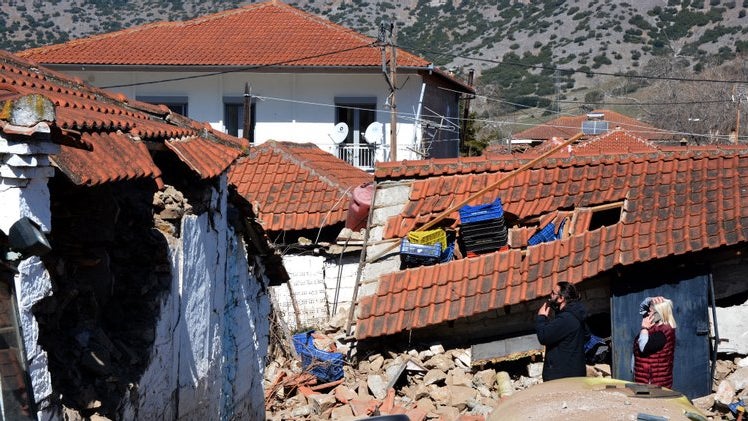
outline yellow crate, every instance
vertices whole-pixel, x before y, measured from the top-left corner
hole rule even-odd
[[[417,231],[409,232],[407,236],[409,242],[414,244],[427,245],[433,245],[437,243],[441,243],[442,250],[445,250],[447,247],[446,232],[440,228],[438,229],[423,231]]]

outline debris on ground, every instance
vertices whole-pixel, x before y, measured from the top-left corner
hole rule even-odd
[[[299,357],[280,357],[270,362],[266,369],[264,382],[267,420],[334,420],[338,421],[358,420],[374,416],[404,414],[412,421],[438,420],[451,421],[485,421],[503,399],[542,382],[542,361],[534,361],[530,358],[503,365],[475,367],[471,363],[471,349],[446,349],[437,343],[424,349],[412,349],[401,352],[382,350],[357,356],[356,349],[347,343],[340,323],[332,319],[329,326],[314,332],[314,343],[322,351],[344,354],[343,378],[326,383],[311,372],[320,372],[320,366],[303,364]],[[709,420],[735,420],[741,407],[740,402],[748,401],[748,358],[737,357],[731,360],[719,360],[715,372],[714,394],[693,400],[693,404],[705,414]],[[587,377],[612,377],[610,364],[587,365]]]

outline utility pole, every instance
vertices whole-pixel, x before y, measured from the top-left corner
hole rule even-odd
[[[461,141],[463,147],[466,144],[467,138],[467,128],[468,124],[470,103],[472,96],[467,96],[464,103],[463,111],[463,115],[461,131]],[[473,86],[474,72],[472,68],[468,74],[468,84],[471,88]],[[470,156],[470,150],[468,150],[468,156]]]
[[[248,83],[245,82],[244,96],[243,107],[243,137],[248,140],[251,145],[252,140],[250,136],[251,122],[251,88]]]
[[[380,23],[380,31],[378,39],[380,45],[382,57],[382,70],[390,89],[388,100],[390,111],[390,161],[397,161],[397,105],[396,107],[397,74],[396,34],[394,20],[389,25],[384,22]],[[387,58],[386,49],[388,45],[390,48],[390,53],[389,66],[387,66]],[[389,38],[385,41],[386,34],[389,34]]]

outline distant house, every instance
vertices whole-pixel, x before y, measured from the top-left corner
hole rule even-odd
[[[619,127],[594,136],[581,136],[579,140],[573,142],[568,146],[555,152],[550,156],[556,158],[567,157],[577,154],[588,156],[596,154],[601,155],[658,152],[663,145],[631,133],[627,130]],[[528,148],[520,152],[518,156],[530,158],[539,156],[553,149],[568,139],[554,137],[534,147]],[[489,147],[483,153],[488,156],[507,153],[505,148]],[[575,135],[571,134],[569,138]]]
[[[271,139],[286,141],[313,141],[321,148],[360,168],[372,170],[375,162],[391,159],[393,140],[389,134],[391,117],[389,104],[396,103],[396,156],[398,160],[459,156],[458,110],[460,97],[472,89],[422,58],[397,48],[393,93],[382,69],[389,66],[392,52],[373,39],[278,1],[272,0],[183,22],[162,22],[20,52],[21,56],[78,77],[100,87],[120,92],[142,101],[167,105],[170,109],[196,120],[209,122],[213,128],[235,136],[244,136],[256,145]],[[251,86],[250,133],[243,133],[245,85]],[[371,126],[368,139],[363,135]],[[336,123],[346,123],[343,129]]]
[[[720,333],[729,331],[729,349],[748,349],[741,320],[746,320],[748,284],[743,275],[748,269],[743,255],[748,251],[748,148],[733,146],[683,148],[661,146],[660,150],[601,154],[599,150],[579,148],[572,154],[553,156],[517,173],[532,157],[505,155],[379,164],[374,175],[377,183],[366,263],[359,288],[353,331],[361,347],[400,341],[408,344],[437,342],[473,346],[473,358],[481,360],[478,350],[489,350],[488,360],[510,359],[510,345],[519,344],[516,354],[524,356],[543,351],[533,335],[533,316],[556,282],[568,281],[578,285],[603,337],[613,336],[613,375],[631,380],[629,368],[633,335],[641,320],[635,308],[646,295],[664,295],[674,299],[679,322],[677,347],[690,352],[677,352],[675,387],[691,397],[707,395],[711,390],[710,371],[715,330],[710,330],[710,308],[715,302]],[[433,221],[441,228],[456,231],[458,253],[448,262],[402,269],[403,258],[394,247],[413,230]],[[464,250],[466,231],[458,209],[463,203],[473,206],[491,203],[500,198],[507,235],[507,247],[471,254]],[[499,233],[482,232],[482,241],[498,243]],[[729,318],[720,318],[726,311],[734,311]]]
[[[585,114],[574,116],[561,116],[556,118],[513,134],[510,139],[513,150],[523,150],[534,147],[553,139],[567,139],[578,133],[585,134],[578,140],[581,142],[597,136],[616,130],[621,129],[634,136],[649,142],[664,143],[668,144],[674,141],[673,133],[655,127],[647,123],[614,111],[603,109],[598,109]],[[506,146],[498,144],[487,147],[488,152],[506,152]]]
[[[307,327],[324,323],[341,308],[349,308],[361,250],[361,235],[351,238],[352,233],[350,229],[341,234],[347,224],[352,227],[366,225],[366,212],[349,212],[355,193],[374,182],[372,175],[341,160],[310,143],[279,142],[271,140],[249,150],[248,156],[240,158],[230,169],[229,182],[241,196],[251,203],[259,221],[270,240],[282,254],[283,261],[289,275],[288,284],[272,285],[276,302],[290,328]]]
[[[76,410],[81,418],[104,416],[109,419],[150,420],[181,419],[264,419],[263,366],[268,353],[270,302],[267,285],[285,280],[282,264],[268,245],[247,201],[228,190],[228,167],[249,147],[247,140],[233,137],[160,107],[111,94],[68,76],[0,51],[0,202],[0,297],[2,401],[3,419],[63,419]]]

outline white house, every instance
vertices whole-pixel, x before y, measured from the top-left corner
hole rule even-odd
[[[183,22],[162,22],[20,52],[21,56],[78,77],[94,85],[147,102],[162,104],[195,120],[209,122],[213,128],[238,136],[244,136],[258,144],[269,140],[311,142],[360,168],[372,169],[375,161],[397,160],[459,156],[459,99],[473,90],[424,59],[280,2],[272,0]],[[246,86],[251,97],[250,133],[245,135],[243,114]],[[389,130],[394,119],[396,135],[393,139]],[[371,125],[369,139],[363,136]],[[335,125],[342,122],[346,128]]]

